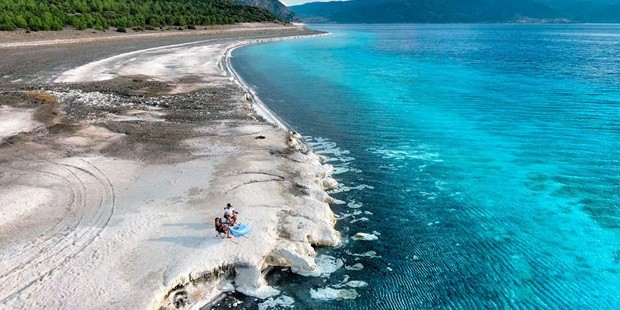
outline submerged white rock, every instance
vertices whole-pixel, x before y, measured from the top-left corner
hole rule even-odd
[[[356,257],[362,257],[375,258],[379,258],[382,256],[376,254],[378,253],[374,251],[370,251],[363,253],[359,254],[355,253],[350,253],[352,252],[347,251],[347,254]]]
[[[270,298],[258,304],[258,309],[260,310],[275,309],[287,309],[294,308],[294,304],[295,300],[292,298],[288,296],[281,296],[275,299],[273,298]]]
[[[351,237],[352,239],[356,240],[371,241],[379,239],[377,235],[359,232],[357,233]]]
[[[329,177],[324,179],[322,185],[323,185],[323,189],[333,189],[337,187],[338,186],[338,182],[334,179]]]
[[[363,281],[353,280],[345,283],[347,286],[355,288],[360,288],[368,286],[368,283]]]
[[[363,264],[359,263],[356,263],[356,264],[349,266],[345,266],[345,268],[346,270],[357,271],[364,269],[364,268]]]
[[[327,287],[328,288],[311,289],[310,292],[311,298],[321,300],[334,300],[353,299],[357,298],[359,295],[356,290],[352,289],[335,289]]]

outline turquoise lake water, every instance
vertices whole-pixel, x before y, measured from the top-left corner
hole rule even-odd
[[[330,195],[343,202],[333,206],[345,244],[337,249],[320,249],[321,266],[334,269],[329,276],[300,276],[285,270],[272,274],[268,280],[283,292],[277,300],[291,302],[298,309],[412,309],[439,308],[464,309],[496,308],[549,309],[620,309],[620,25],[318,25],[310,27],[331,32],[330,36],[248,46],[233,52],[233,65],[266,104],[302,135],[317,152],[326,155],[336,168],[335,177],[342,185]],[[378,240],[366,241],[350,239],[357,231],[375,235]],[[268,307],[268,303],[259,301],[252,306]]]

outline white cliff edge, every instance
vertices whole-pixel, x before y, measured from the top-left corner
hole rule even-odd
[[[151,308],[157,309],[200,308],[210,303],[225,291],[235,290],[250,296],[265,298],[279,294],[278,290],[268,286],[265,281],[263,271],[271,267],[289,267],[296,272],[312,272],[317,268],[314,246],[338,246],[341,241],[340,233],[333,228],[337,220],[329,205],[335,201],[324,191],[338,186],[337,181],[330,177],[334,167],[323,163],[325,158],[312,152],[299,134],[291,131],[284,121],[266,107],[247,84],[239,77],[230,64],[231,51],[235,48],[249,44],[265,42],[270,40],[261,40],[252,42],[242,42],[228,48],[222,57],[220,65],[246,93],[242,100],[251,101],[254,111],[260,116],[277,127],[272,129],[276,135],[284,140],[276,155],[277,169],[269,169],[270,165],[260,166],[282,179],[277,186],[280,192],[273,192],[274,188],[262,187],[253,189],[246,186],[238,190],[235,198],[248,197],[247,206],[241,216],[245,218],[252,216],[252,231],[249,236],[231,240],[223,240],[222,254],[205,260],[204,264],[182,273],[162,289],[151,304]],[[271,190],[268,195],[278,195],[282,197],[270,197],[274,202],[265,204],[262,199],[251,199],[265,190]],[[249,213],[248,208],[257,208],[257,213]],[[232,247],[230,242],[240,242]]]

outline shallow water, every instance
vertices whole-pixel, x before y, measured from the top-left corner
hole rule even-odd
[[[318,153],[325,154],[336,167],[336,178],[343,184],[332,195],[345,203],[333,206],[345,243],[341,248],[321,250],[322,264],[335,267],[328,276],[299,276],[286,271],[273,274],[269,280],[283,292],[279,299],[297,308],[352,309],[489,308],[557,308],[620,309],[620,41],[620,25],[318,25],[313,28],[333,32],[331,36],[250,46],[233,52],[233,64],[242,77],[255,88],[262,100],[289,124],[304,135]],[[378,240],[355,240],[349,237],[359,232],[376,235]],[[271,299],[262,308],[279,303]]]

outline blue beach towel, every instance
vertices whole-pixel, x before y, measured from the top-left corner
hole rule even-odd
[[[230,227],[230,232],[233,236],[238,237],[240,237],[245,235],[250,232],[251,229],[250,228],[247,224],[242,223],[238,223],[240,224],[236,224],[234,227]]]

